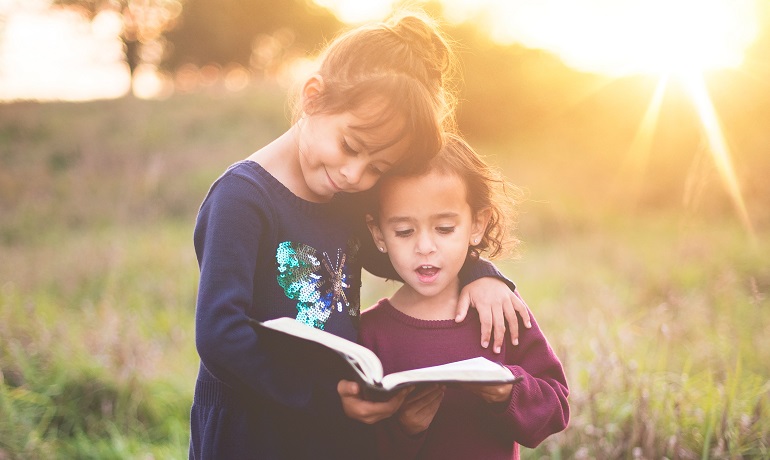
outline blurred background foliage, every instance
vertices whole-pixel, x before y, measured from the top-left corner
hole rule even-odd
[[[719,115],[752,228],[743,226],[713,158],[695,108],[681,85],[669,84],[642,162],[633,146],[658,81],[652,76],[609,77],[573,70],[552,53],[494,42],[470,22],[448,23],[446,29],[457,46],[461,67],[459,126],[480,152],[528,194],[520,209],[521,258],[496,262],[515,281],[565,365],[571,385],[572,425],[534,450],[523,449],[523,458],[770,458],[770,300],[770,207],[770,133],[770,71],[765,58],[770,47],[767,28],[747,52],[743,68],[710,72],[706,76],[715,110]],[[309,58],[345,24],[328,11],[311,2],[236,0],[54,0],[59,7],[75,8],[92,18],[106,7],[121,14],[127,64],[132,70],[149,65],[169,74],[176,90],[152,101],[133,97],[75,103],[26,101],[0,104],[0,458],[185,458],[193,383],[197,367],[193,323],[197,278],[192,233],[196,211],[210,184],[228,166],[276,137],[289,126],[287,62]],[[394,289],[392,284],[365,277],[362,304],[367,306]],[[249,78],[234,90],[226,77],[235,69]],[[440,17],[440,3],[420,4]]]

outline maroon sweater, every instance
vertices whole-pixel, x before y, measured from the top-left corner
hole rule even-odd
[[[457,459],[519,459],[519,444],[533,448],[550,435],[566,428],[569,419],[568,388],[563,368],[532,315],[532,329],[525,329],[519,318],[519,346],[511,346],[508,336],[499,356],[480,346],[480,331],[478,315],[472,308],[463,323],[455,323],[454,319],[430,321],[414,318],[395,309],[386,298],[379,303],[362,313],[360,331],[362,344],[374,351],[382,361],[385,374],[481,356],[504,364],[517,376],[522,376],[524,380],[514,385],[510,400],[507,404],[489,404],[470,392],[454,387],[447,387],[442,403],[430,427],[421,434],[410,436],[403,433],[394,417],[378,424],[378,449],[382,458]]]

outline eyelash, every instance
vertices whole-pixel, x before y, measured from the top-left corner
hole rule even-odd
[[[341,142],[342,147],[345,152],[351,156],[355,156],[359,154],[359,152],[352,148],[347,142],[344,137]],[[375,165],[370,165],[369,168],[372,172],[374,174],[379,176],[385,173]]]
[[[343,138],[341,142],[342,146],[346,153],[347,153],[351,155],[357,155],[359,152],[352,148],[347,142],[344,138]]]
[[[408,230],[395,230],[395,236],[401,238],[405,238],[411,236],[414,230],[410,229]],[[446,227],[436,227],[437,232],[440,234],[452,234],[455,230],[455,226],[448,226]]]

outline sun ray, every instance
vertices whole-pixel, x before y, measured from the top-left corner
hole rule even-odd
[[[479,22],[493,40],[502,43],[516,43],[525,47],[546,50],[556,55],[568,66],[575,70],[617,78],[635,75],[654,75],[662,77],[638,127],[618,176],[617,190],[627,191],[633,199],[637,197],[643,185],[641,181],[648,162],[669,76],[695,75],[681,78],[694,107],[702,133],[702,148],[708,151],[741,223],[753,239],[754,231],[733,165],[728,146],[703,78],[704,72],[721,69],[739,70],[752,55],[750,48],[759,37],[762,27],[767,27],[767,8],[762,0],[543,0],[536,2],[525,0],[442,0],[450,20],[463,21],[470,17]]]
[[[663,76],[659,80],[653,95],[628,150],[624,164],[621,168],[621,172],[616,179],[617,183],[616,187],[630,188],[632,200],[636,201],[642,187],[642,180],[651,152],[655,130],[659,117],[664,96],[668,84],[669,76]]]
[[[755,234],[740,188],[739,182],[732,163],[730,151],[721,128],[717,114],[710,97],[702,74],[685,74],[680,77],[695,107],[703,128],[703,134],[708,145],[708,149],[714,161],[720,176],[742,224],[753,241],[755,238]]]

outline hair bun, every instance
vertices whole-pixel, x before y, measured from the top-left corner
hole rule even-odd
[[[384,120],[396,115],[404,117],[403,137],[410,139],[409,152],[418,152],[400,163],[404,165],[411,163],[418,164],[436,153],[442,144],[441,131],[455,129],[454,109],[456,105],[454,82],[454,58],[450,45],[433,19],[421,12],[403,11],[394,15],[387,21],[363,25],[340,34],[326,47],[319,60],[318,74],[323,82],[323,90],[316,94],[306,108],[314,112],[341,113],[371,102],[374,95],[387,103],[379,116]]]
[[[389,30],[408,46],[411,52],[420,59],[425,68],[426,75],[430,78],[435,80],[435,84],[442,85],[451,78],[453,58],[447,39],[440,34],[439,29],[434,20],[425,15],[412,12],[407,12],[391,18],[387,25]]]

